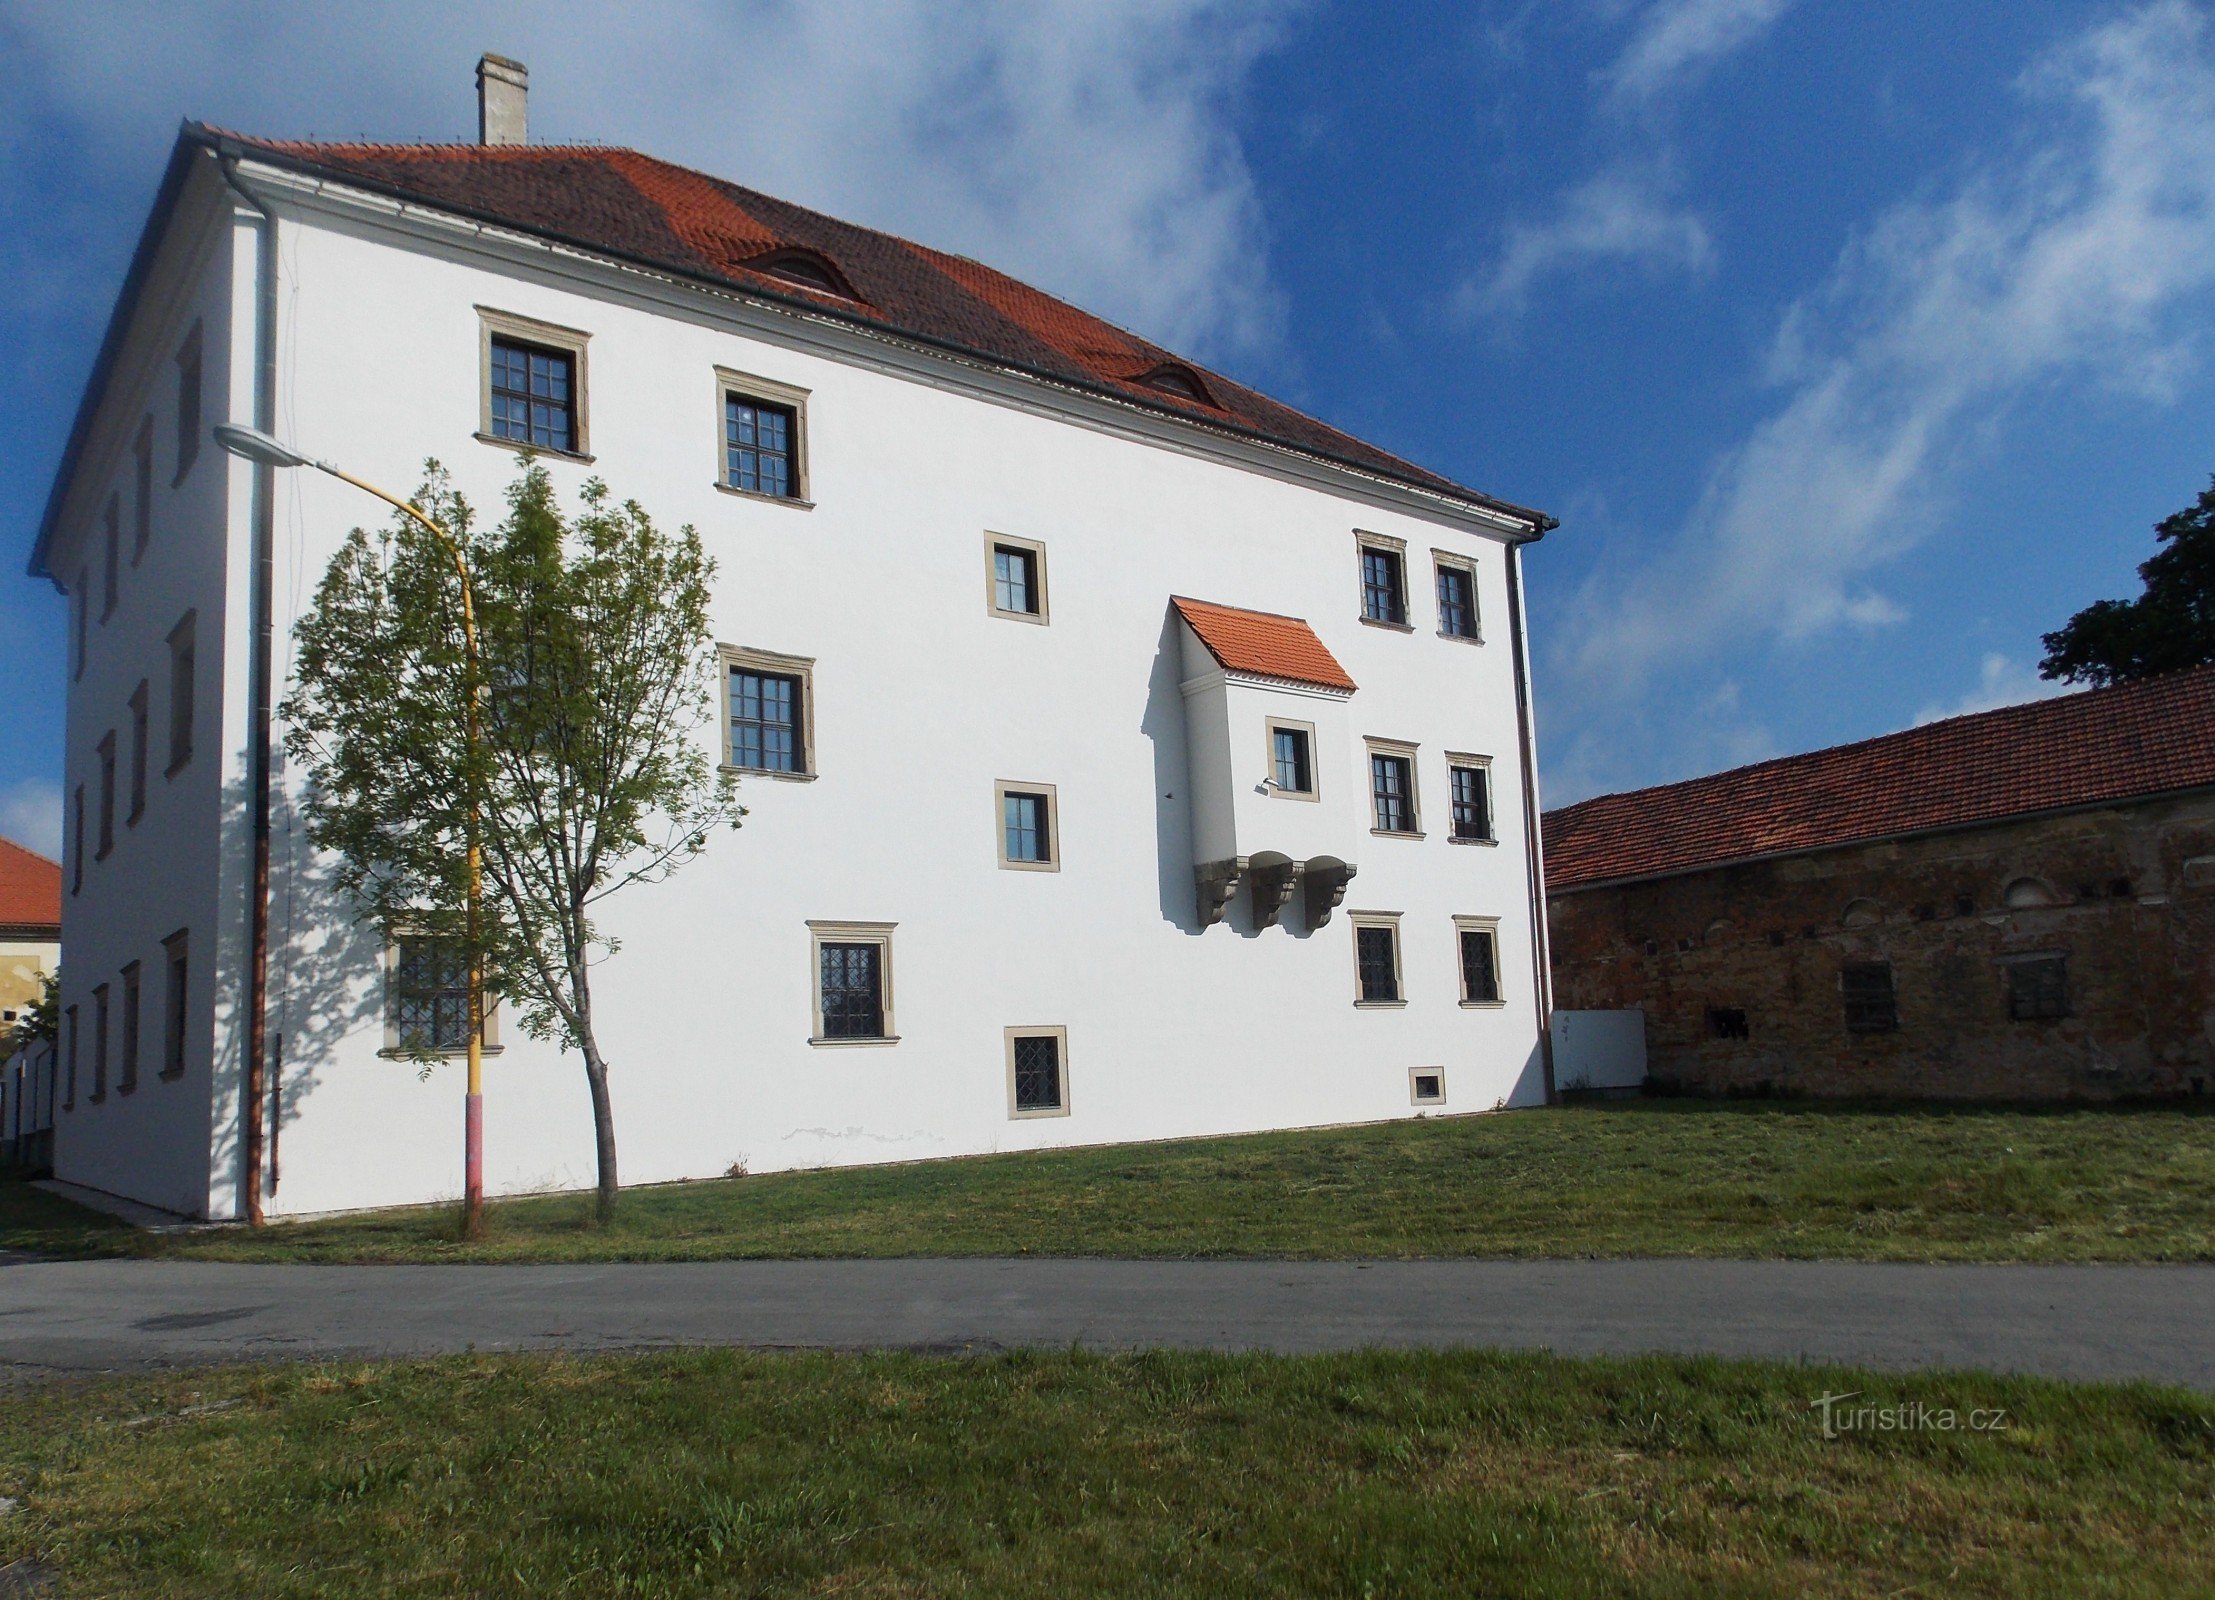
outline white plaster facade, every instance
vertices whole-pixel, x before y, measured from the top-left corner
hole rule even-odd
[[[732,294],[719,294],[245,160],[236,175],[276,220],[275,434],[402,492],[436,456],[483,515],[497,515],[515,458],[480,438],[482,308],[586,333],[590,463],[549,462],[563,492],[596,473],[668,524],[693,523],[717,562],[717,642],[812,661],[813,778],[744,777],[745,825],[665,885],[625,890],[604,919],[623,946],[595,982],[625,1182],[1411,1117],[1410,1068],[1442,1067],[1447,1113],[1540,1102],[1545,1008],[1509,568],[1528,529],[1492,511]],[[255,420],[257,265],[268,225],[201,148],[181,149],[168,225],[151,239],[57,497],[38,567],[90,608],[83,673],[70,684],[65,794],[96,781],[96,749],[142,679],[152,686],[153,764],[144,811],[65,898],[65,1006],[78,1008],[74,1096],[65,1028],[56,1174],[186,1214],[238,1215],[251,841],[253,470],[203,439],[177,475],[178,349],[197,325],[204,355],[202,423]],[[272,1215],[434,1200],[460,1190],[462,1069],[386,1059],[382,939],[329,894],[296,812],[299,775],[279,761],[272,821],[268,1025],[281,1109],[263,1189]],[[507,1026],[485,1072],[489,1192],[588,1186],[593,1176],[590,1117],[579,1063]],[[1360,687],[1348,697],[1208,674],[1168,602],[1173,594],[1306,618]],[[810,504],[781,503],[719,489],[719,371],[804,390]],[[897,1043],[814,1044],[810,921],[890,923]],[[287,688],[291,626],[344,533],[382,509],[338,481],[299,471],[274,479],[275,696]],[[1242,895],[1213,927],[1195,915],[1195,864],[1271,850],[1356,864],[1341,912],[1313,931],[1292,916],[1257,932]],[[91,988],[141,963],[143,1061],[131,1092],[89,1093]],[[1068,1115],[1011,1116],[1005,1030],[1065,1028]],[[1060,871],[1002,868],[996,782],[1054,786]],[[982,533],[1042,543],[1052,604],[1044,627],[991,613]],[[1372,832],[1363,740],[1414,745],[1423,837]],[[1405,1005],[1357,1009],[1352,912],[1398,913]],[[1356,531],[1406,541],[1411,629],[1362,623]],[[1447,839],[1446,751],[1490,757],[1496,844],[1468,848]],[[1317,803],[1264,793],[1268,716],[1317,724]],[[169,635],[189,611],[198,649],[192,756],[165,778]],[[1431,551],[1474,559],[1483,643],[1437,632]],[[1497,918],[1501,1003],[1462,1004],[1455,918]],[[165,938],[190,939],[181,1073],[160,1075]],[[130,554],[135,438],[148,417],[157,447],[148,549]],[[99,621],[104,503],[125,500],[119,603]],[[1189,721],[1203,702],[1225,729],[1218,748]]]

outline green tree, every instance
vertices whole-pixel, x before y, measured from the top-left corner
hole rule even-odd
[[[376,535],[356,528],[335,557],[297,631],[297,686],[284,702],[287,749],[312,778],[305,806],[312,840],[337,858],[336,881],[377,925],[427,918],[440,933],[461,939],[467,898],[466,849],[475,794],[484,864],[484,912],[478,950],[489,990],[516,1007],[525,1030],[582,1055],[596,1130],[599,1216],[612,1217],[619,1178],[608,1065],[595,1028],[591,976],[616,945],[595,920],[600,902],[627,885],[666,877],[744,813],[701,737],[713,724],[715,653],[708,617],[712,566],[691,526],[667,536],[635,501],[616,504],[598,479],[584,486],[581,511],[565,517],[545,470],[527,460],[508,492],[509,516],[487,532],[434,461],[415,504],[448,532],[469,566],[479,641],[475,672],[466,650],[457,562],[430,531],[402,514]],[[466,713],[476,697],[481,731],[472,745]]]
[[[2144,586],[2141,596],[2129,601],[2101,600],[2077,613],[2064,627],[2043,636],[2046,653],[2039,668],[2044,678],[2104,685],[2128,682],[2215,661],[2215,479],[2194,504],[2154,525],[2160,547],[2139,569]]]
[[[60,1006],[58,973],[46,973],[41,976],[41,990],[38,999],[22,1010],[12,1028],[0,1041],[0,1059],[5,1059],[41,1041],[58,1042]]]

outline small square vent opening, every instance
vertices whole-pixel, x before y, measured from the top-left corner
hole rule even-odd
[[[1423,1067],[1410,1069],[1411,1100],[1415,1105],[1436,1105],[1445,1103],[1444,1075],[1441,1068]]]

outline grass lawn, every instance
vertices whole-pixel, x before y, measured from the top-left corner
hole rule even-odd
[[[457,1357],[426,1363],[226,1370],[16,1388],[0,1411],[0,1492],[22,1502],[0,1521],[0,1563],[27,1561],[64,1595],[311,1596],[1047,1595],[1509,1597],[2176,1596],[2215,1593],[2215,1400],[2162,1389],[1657,1358],[1575,1361],[1539,1355],[1370,1353],[1316,1357],[1036,1354],[975,1357],[716,1352],[603,1358]],[[1865,1404],[1952,1409],[1955,1431],[1821,1433],[1811,1398],[1855,1389]],[[1998,1410],[2005,1428],[1970,1430],[1970,1413]]]
[[[2183,1108],[1995,1110],[1654,1101],[1196,1141],[759,1176],[631,1190],[612,1229],[591,1226],[589,1197],[567,1196],[496,1203],[484,1241],[458,1243],[451,1209],[410,1209],[244,1231],[145,1236],[15,1184],[0,1185],[0,1247],[78,1255],[143,1254],[206,1259],[336,1261],[686,1259],[781,1256],[1078,1255],[1133,1257],[1699,1256],[1985,1261],[2178,1261],[2215,1259],[2215,1115]]]

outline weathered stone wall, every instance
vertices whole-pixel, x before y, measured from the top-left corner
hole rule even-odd
[[[1745,864],[1659,881],[1557,894],[1550,898],[1555,1005],[1565,1008],[1641,1007],[1646,1013],[1651,1076],[1691,1091],[2041,1099],[2215,1093],[2215,793]],[[2010,1018],[2008,957],[2065,954],[2068,1015],[2057,1019]],[[1849,962],[1890,961],[1897,1004],[1897,1031],[1860,1034],[1847,1029],[1840,974]],[[1744,1011],[1745,1038],[1720,1037],[1714,1009]]]

